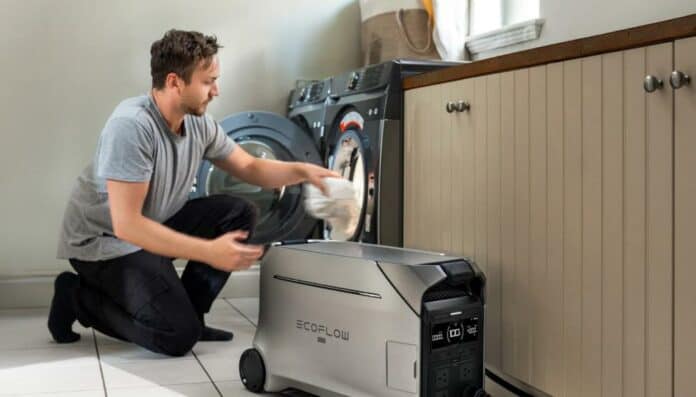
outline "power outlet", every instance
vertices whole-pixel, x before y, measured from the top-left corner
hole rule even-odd
[[[436,370],[435,377],[435,387],[438,389],[445,387],[447,387],[449,383],[449,368],[443,368],[445,369],[440,369]]]

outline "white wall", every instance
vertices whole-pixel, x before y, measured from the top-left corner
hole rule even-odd
[[[518,45],[503,48],[480,54],[476,59],[481,59],[503,54],[546,45],[595,35],[652,23],[696,13],[696,0],[663,0],[657,1],[631,0],[534,0],[540,2],[540,17],[546,20],[539,39]]]
[[[287,95],[296,79],[325,77],[358,66],[361,60],[359,52],[359,10],[356,0],[255,0],[200,0],[195,2],[180,0],[60,0],[3,0],[0,15],[0,163],[0,278],[55,273],[70,266],[65,262],[54,259],[57,237],[66,200],[76,177],[92,156],[98,134],[114,106],[124,98],[146,93],[149,88],[149,46],[171,28],[190,29],[216,35],[224,47],[221,51],[221,94],[209,107],[210,114],[218,118],[243,110],[267,110],[283,113]]]

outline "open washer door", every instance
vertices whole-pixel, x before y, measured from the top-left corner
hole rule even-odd
[[[360,216],[346,228],[342,230],[337,229],[333,230],[328,221],[324,226],[324,237],[331,240],[346,241],[361,241],[362,230],[367,226],[368,231],[374,207],[374,174],[370,172],[370,146],[363,132],[364,118],[356,111],[346,111],[337,126],[333,127],[339,129],[332,135],[336,140],[333,149],[328,158],[328,167],[353,183],[357,201],[360,206],[359,210]]]
[[[218,194],[227,194],[244,198],[256,204],[259,210],[259,216],[255,234],[250,242],[257,244],[267,244],[271,242],[305,238],[309,237],[319,222],[306,214],[303,206],[301,185],[286,186],[279,189],[267,189],[246,183],[229,175],[206,160],[202,164],[197,176],[197,180],[193,197],[202,197]],[[305,131],[285,117],[273,113],[263,112],[244,112],[229,116],[219,123],[226,133],[242,148],[250,154],[256,157],[275,160],[307,162],[322,166],[322,162],[316,145]]]

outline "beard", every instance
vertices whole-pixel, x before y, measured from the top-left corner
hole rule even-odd
[[[185,109],[186,114],[188,114],[196,116],[202,116],[204,115],[206,110],[206,106],[204,105],[197,108],[187,106]]]
[[[196,116],[202,116],[206,113],[207,106],[211,101],[213,99],[210,99],[201,104],[193,105],[186,103],[182,103],[182,107],[185,114],[188,114]]]

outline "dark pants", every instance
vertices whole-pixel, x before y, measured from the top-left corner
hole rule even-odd
[[[198,340],[201,332],[203,314],[208,312],[213,302],[229,277],[229,273],[215,269],[204,263],[189,261],[181,277],[177,275],[171,259],[141,250],[134,253],[109,260],[90,262],[71,259],[70,263],[78,273],[80,281],[75,293],[75,304],[78,320],[85,326],[90,326],[107,335],[135,343],[152,351],[175,356],[186,354]],[[257,212],[254,205],[242,199],[224,195],[217,195],[189,201],[179,212],[165,222],[166,226],[185,234],[210,239],[235,230],[245,230],[253,233]]]

